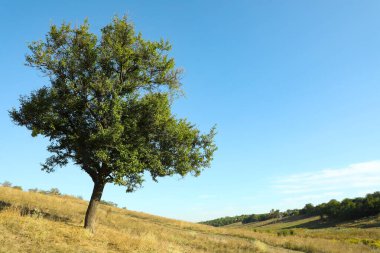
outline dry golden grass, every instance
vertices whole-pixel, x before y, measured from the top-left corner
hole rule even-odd
[[[276,253],[291,252],[349,252],[379,252],[374,246],[365,245],[361,239],[369,238],[376,239],[379,234],[377,229],[374,237],[365,236],[371,233],[373,229],[361,234],[354,229],[356,234],[347,232],[338,236],[333,232],[318,230],[298,229],[294,236],[277,236],[274,230],[268,232],[260,231],[247,227],[238,227],[216,228],[204,225],[180,221],[104,205],[99,206],[96,232],[93,234],[82,228],[83,220],[87,205],[87,201],[65,196],[52,196],[31,192],[23,192],[12,188],[0,187],[0,201],[11,203],[13,206],[0,211],[0,252],[121,252],[182,252],[272,252]],[[38,208],[53,215],[68,218],[65,222],[26,216],[20,216],[20,210],[16,206],[28,206],[32,208]]]
[[[52,196],[31,192],[24,192],[10,188],[0,187],[0,200],[12,204],[13,206],[0,211],[0,252],[140,252],[243,252],[268,252],[271,247],[252,238],[241,238],[225,233],[220,233],[219,229],[207,226],[169,219],[137,212],[125,210],[109,206],[101,205],[98,211],[97,231],[93,234],[82,228],[87,202],[75,198],[59,196]],[[66,222],[60,222],[47,219],[24,216],[20,216],[20,210],[16,206],[28,206],[32,208],[38,208],[46,212],[70,219]],[[280,248],[269,252],[287,252]]]
[[[280,220],[274,219],[262,222],[257,222],[245,224],[238,223],[229,225],[230,229],[239,230],[243,229],[252,233],[252,236],[268,244],[301,251],[308,252],[380,252],[380,228],[373,225],[379,224],[379,217],[373,217],[353,222],[337,223],[335,227],[322,228],[318,229],[296,228],[299,227],[307,227],[321,218],[317,217],[311,217],[288,219]],[[282,236],[282,232],[286,232],[287,236]],[[371,228],[361,228],[361,227],[371,226]]]

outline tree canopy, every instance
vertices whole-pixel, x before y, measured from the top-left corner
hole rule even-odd
[[[49,138],[50,144],[47,149],[52,154],[42,166],[43,171],[52,172],[57,167],[65,166],[71,160],[91,177],[95,185],[92,198],[99,202],[105,183],[112,183],[126,187],[127,192],[132,192],[142,184],[144,173],[149,172],[154,181],[161,177],[177,174],[184,176],[189,173],[198,176],[204,167],[209,167],[216,147],[214,143],[215,128],[204,134],[186,119],[177,119],[170,110],[174,98],[181,94],[180,69],[176,68],[174,59],[168,55],[171,45],[166,41],[145,41],[140,33],[136,33],[133,26],[125,17],[121,18],[115,17],[111,23],[102,29],[100,37],[90,32],[88,21],[77,27],[65,23],[60,26],[52,25],[44,40],[34,42],[29,45],[30,52],[26,57],[26,64],[39,70],[49,78],[50,84],[43,87],[20,99],[20,107],[11,109],[10,115],[14,122],[31,130],[33,136],[41,135]]]

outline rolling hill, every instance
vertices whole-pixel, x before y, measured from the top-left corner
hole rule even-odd
[[[32,192],[26,192],[8,187],[0,187],[0,252],[119,252],[292,252],[280,247],[274,247],[261,242],[248,232],[243,231],[223,229],[165,218],[106,205],[101,205],[98,211],[97,231],[93,234],[82,228],[84,216],[88,202],[69,196],[55,196]]]
[[[171,219],[123,209],[107,205],[101,205],[98,211],[97,229],[93,234],[82,228],[87,202],[74,197],[58,195],[50,195],[34,192],[27,192],[9,187],[0,187],[0,252],[128,252],[276,252],[379,252],[377,246],[379,242],[380,232],[377,228],[360,228],[354,224],[347,224],[343,227],[318,229],[308,229],[295,226],[314,221],[305,219],[292,220],[271,220],[266,224],[260,223],[244,225],[236,223],[226,227],[214,227]],[[369,224],[369,221],[363,221],[356,224]]]

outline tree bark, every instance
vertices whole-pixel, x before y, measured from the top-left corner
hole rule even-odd
[[[91,197],[86,213],[85,219],[84,228],[88,229],[92,232],[96,231],[95,230],[96,214],[98,204],[101,199],[105,184],[106,183],[100,182],[95,182],[94,185],[93,191]]]

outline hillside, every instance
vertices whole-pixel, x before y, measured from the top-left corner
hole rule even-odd
[[[82,228],[87,202],[73,197],[48,195],[34,192],[26,192],[8,187],[0,187],[0,252],[126,252],[276,252],[379,252],[376,247],[380,235],[380,231],[376,228],[367,229],[351,228],[346,227],[338,232],[334,230],[314,230],[302,228],[292,228],[293,233],[288,232],[278,235],[278,231],[289,231],[296,221],[272,221],[273,223],[264,225],[251,223],[249,225],[235,224],[228,227],[221,227],[217,228],[205,225],[190,223],[122,209],[106,205],[101,205],[99,210],[97,231],[93,234]]]
[[[274,247],[256,240],[253,233],[244,231],[213,228],[213,227],[159,217],[139,212],[135,212],[101,204],[98,215],[98,224],[96,232],[92,234],[82,228],[87,202],[76,198],[65,196],[53,196],[32,192],[26,192],[8,187],[0,187],[0,252],[113,252],[281,252],[292,252],[280,247]]]
[[[301,250],[307,252],[380,252],[380,215],[355,220],[342,222],[321,220],[320,216],[311,216],[298,215],[296,216],[274,219],[243,224],[239,222],[225,226],[222,228],[237,229],[243,229],[256,232],[256,238],[268,243],[274,245]],[[368,246],[372,249],[369,251],[355,247],[360,246]],[[276,235],[278,240],[273,239]]]

